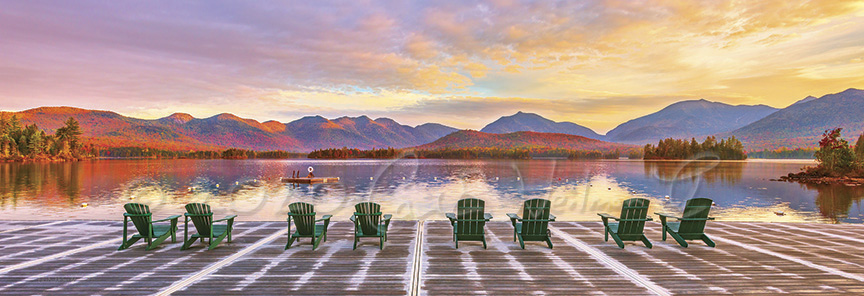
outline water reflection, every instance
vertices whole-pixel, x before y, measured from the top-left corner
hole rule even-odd
[[[0,163],[0,219],[116,219],[121,216],[123,203],[135,201],[149,204],[153,210],[165,214],[182,213],[185,203],[202,202],[211,204],[218,213],[238,214],[242,220],[284,220],[288,204],[299,200],[315,204],[319,213],[332,215],[343,220],[352,214],[352,205],[365,200],[381,203],[384,210],[400,219],[442,219],[443,213],[454,211],[457,199],[472,197],[484,199],[489,211],[498,219],[504,219],[506,213],[518,211],[523,201],[532,198],[551,199],[554,212],[561,220],[597,220],[596,212],[619,213],[623,200],[635,197],[651,199],[652,211],[680,211],[687,199],[694,197],[711,197],[718,204],[713,213],[726,220],[858,222],[862,213],[857,206],[864,195],[864,188],[840,186],[808,186],[767,180],[801,168],[801,163],[773,162],[577,161],[557,160],[476,161],[400,159],[335,161],[302,160],[120,160],[46,164]],[[340,183],[319,185],[282,184],[278,178],[313,165],[317,176],[340,176]]]

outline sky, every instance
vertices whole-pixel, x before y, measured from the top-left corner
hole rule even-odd
[[[734,1],[713,0],[699,1],[519,1],[515,0],[371,1],[14,1],[0,0],[0,110],[17,111],[42,106],[70,106],[113,111],[138,118],[160,118],[180,111],[200,118],[226,112],[247,118],[288,122],[307,115],[388,117],[408,125],[436,122],[460,128],[479,129],[498,118],[519,111],[534,112],[553,120],[574,122],[603,133],[630,119],[653,113],[676,101],[702,98],[732,104],[761,104],[783,108],[809,95],[820,96],[853,88],[864,88],[864,1],[800,1],[790,0]]]

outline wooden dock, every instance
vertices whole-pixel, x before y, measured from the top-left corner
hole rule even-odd
[[[506,222],[487,223],[488,250],[478,242],[462,242],[459,249],[454,249],[449,223],[445,221],[393,221],[385,250],[378,250],[377,240],[363,240],[356,250],[352,250],[352,223],[340,221],[331,224],[327,241],[313,252],[307,239],[285,251],[287,222],[237,222],[233,240],[211,251],[199,244],[187,251],[180,251],[181,243],[167,243],[155,250],[145,251],[142,241],[127,250],[118,251],[122,226],[118,221],[0,221],[0,295],[85,295],[102,294],[253,295],[266,294],[317,295],[457,295],[475,294],[496,295],[568,295],[591,294],[604,295],[751,294],[864,294],[864,225],[723,222],[709,223],[707,232],[718,245],[712,249],[696,241],[688,248],[681,248],[671,240],[661,242],[658,222],[646,225],[647,234],[654,244],[653,250],[631,243],[624,250],[604,240],[600,222],[552,222],[554,249],[546,248],[545,243],[528,242],[524,251],[513,242],[512,227]]]
[[[339,181],[339,177],[329,177],[299,178],[294,178],[284,177],[280,180],[284,183],[297,183],[301,184],[324,183],[334,183]]]

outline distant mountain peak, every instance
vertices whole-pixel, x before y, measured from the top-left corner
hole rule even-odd
[[[481,129],[480,132],[498,134],[504,134],[523,131],[547,133],[557,133],[581,136],[594,139],[601,139],[601,136],[589,128],[570,122],[558,122],[545,118],[538,114],[521,111],[509,116],[503,116]]]
[[[160,119],[160,121],[162,121],[179,124],[184,124],[194,119],[195,118],[191,115],[186,113],[174,113],[166,117]]]

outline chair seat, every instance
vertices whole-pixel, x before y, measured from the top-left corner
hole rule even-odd
[[[464,233],[462,234],[470,235],[474,235],[481,234],[485,233],[485,232],[484,228],[478,228],[477,231],[479,233]],[[453,224],[453,233],[455,234],[459,234],[461,233],[457,233],[458,225],[458,221],[454,221]],[[470,222],[465,222],[468,223]],[[472,222],[475,223],[477,222]]]
[[[325,230],[325,225],[319,224],[315,224],[314,237],[317,237],[322,235]],[[307,234],[302,234],[298,231],[295,231],[293,235],[291,236],[298,237],[312,237],[314,235]]]
[[[159,237],[163,235],[172,231],[171,226],[172,225],[161,225],[156,224],[152,225],[153,236],[155,237]]]
[[[667,222],[666,224],[667,228],[673,232],[679,232],[680,224],[680,222]]]
[[[545,233],[529,233],[527,234],[523,233],[522,229],[523,227],[523,223],[519,222],[517,222],[515,226],[515,232],[524,235],[533,236],[537,236],[548,235],[548,229],[544,230],[547,232]],[[536,231],[534,232],[538,232],[540,231]]]
[[[226,232],[228,228],[228,225],[213,225],[213,230],[212,237],[216,237],[220,236]],[[199,233],[197,233],[192,236],[206,237],[207,236],[203,236]]]
[[[384,236],[384,235],[386,232],[386,225],[378,225],[378,233],[376,234],[368,234],[364,233],[362,229],[357,229],[356,231],[356,235],[359,236]],[[317,231],[317,225],[316,227],[316,233]]]
[[[619,223],[611,222],[609,224],[608,222],[608,227],[612,233],[618,233],[618,229]]]

